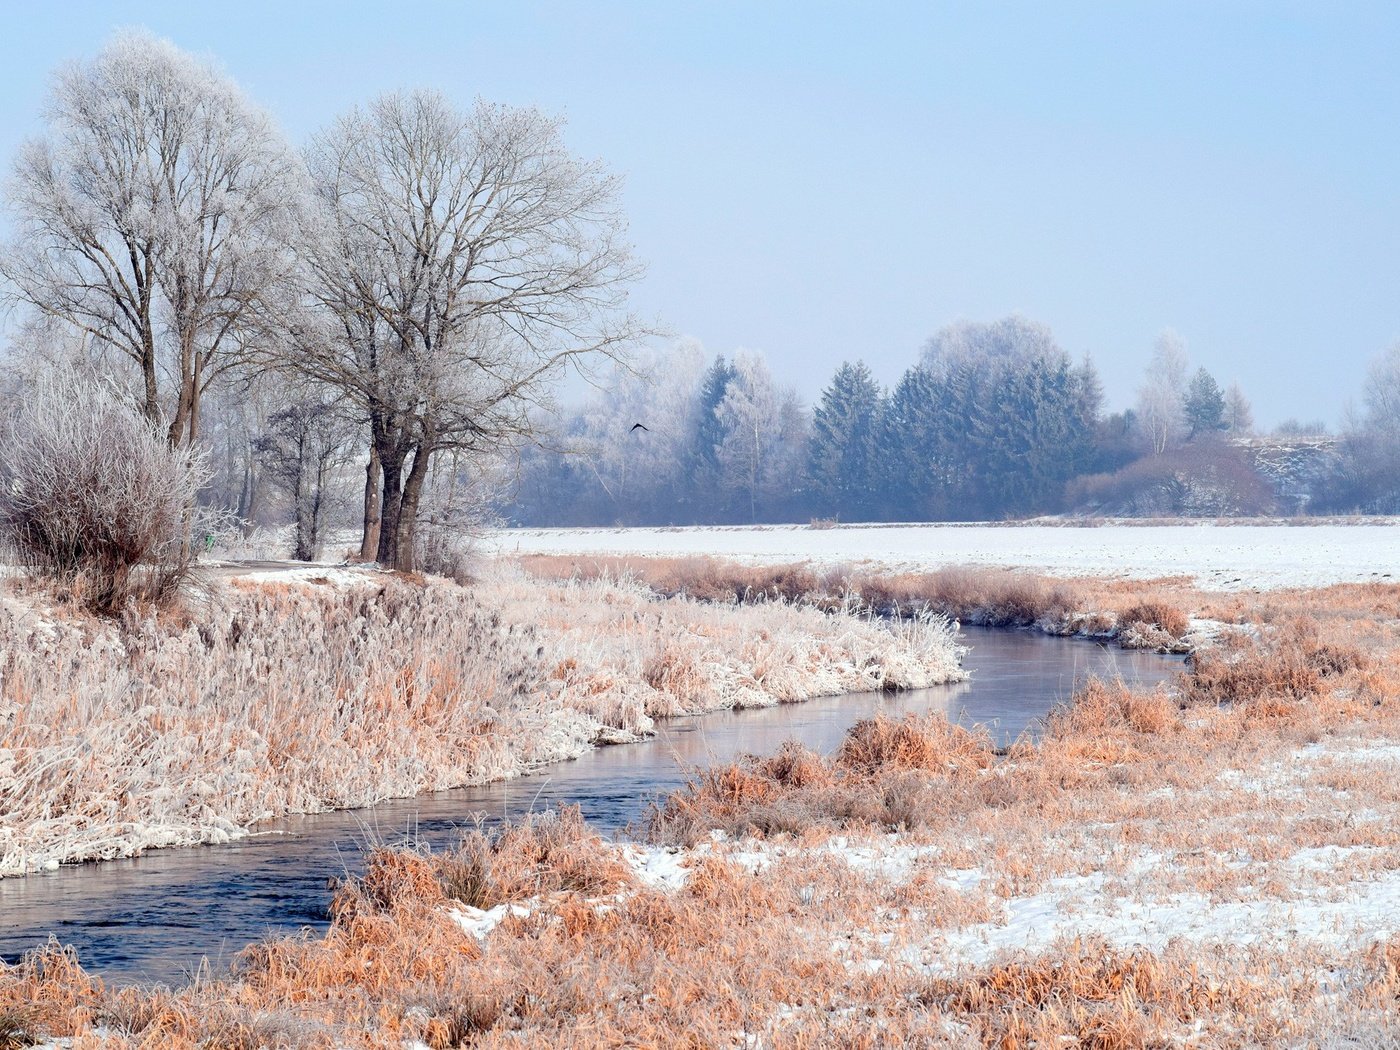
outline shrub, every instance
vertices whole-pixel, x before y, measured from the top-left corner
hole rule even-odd
[[[1119,624],[1125,626],[1140,624],[1156,628],[1178,639],[1188,632],[1190,625],[1189,618],[1182,610],[1162,599],[1148,598],[1137,602],[1123,610],[1118,617]]]
[[[3,492],[0,522],[17,558],[33,572],[58,584],[69,597],[105,614],[117,611],[134,599],[166,604],[189,579],[194,556],[191,542],[196,494],[208,475],[203,456],[190,449],[172,449],[154,426],[128,406],[114,389],[76,371],[64,370],[38,383],[10,418],[0,470]]]
[[[1356,647],[1320,639],[1315,621],[1292,618],[1257,638],[1242,632],[1227,635],[1219,645],[1193,653],[1191,674],[1180,679],[1181,696],[1190,703],[1209,704],[1241,703],[1262,714],[1266,710],[1266,701],[1281,700],[1291,702],[1306,700],[1336,686],[1336,680],[1353,670],[1366,670],[1371,663],[1367,653]]]
[[[414,533],[414,565],[423,572],[448,578],[464,585],[472,583],[477,575],[473,570],[476,557],[474,537],[463,528],[429,520],[420,523]]]
[[[856,722],[848,732],[835,757],[836,767],[870,775],[889,769],[911,769],[935,772],[961,768],[982,769],[991,765],[992,743],[986,728],[981,726],[970,729],[951,722],[941,712],[921,717],[910,715],[901,720],[881,716]]]
[[[583,820],[579,806],[572,805],[531,814],[523,821],[492,834],[478,829],[465,833],[457,850],[433,859],[443,895],[482,909],[563,889],[593,894],[609,893],[632,882],[631,870]],[[372,863],[364,884],[371,887],[374,868]],[[379,859],[381,864],[392,861],[392,852]]]
[[[1253,516],[1274,512],[1276,500],[1271,488],[1250,463],[1245,451],[1223,441],[1203,441],[1153,456],[1146,456],[1112,474],[1089,475],[1076,479],[1067,486],[1066,502],[1078,512],[1112,516],[1176,516],[1222,517]]]

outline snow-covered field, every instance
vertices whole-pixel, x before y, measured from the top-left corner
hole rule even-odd
[[[679,557],[711,555],[755,563],[806,561],[825,565],[845,563],[902,571],[932,569],[952,565],[984,565],[1033,569],[1055,575],[1145,579],[1189,574],[1200,587],[1228,590],[1257,589],[1375,581],[1400,576],[1400,518],[1388,524],[1345,525],[1189,524],[1174,525],[1010,526],[983,524],[854,525],[819,529],[796,525],[736,527],[525,529],[494,530],[486,535],[482,546],[499,554],[632,555]]]

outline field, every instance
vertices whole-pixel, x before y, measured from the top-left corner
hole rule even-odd
[[[990,566],[1026,569],[1053,576],[1142,579],[1187,575],[1203,589],[1222,590],[1369,582],[1400,574],[1400,533],[1393,519],[1364,519],[1359,524],[1179,524],[938,525],[758,526],[625,529],[509,529],[488,533],[484,547],[506,555],[633,555],[655,557],[724,557],[755,564],[806,562],[824,566],[844,565],[888,572],[924,571],[950,566]]]
[[[500,571],[522,595],[627,594],[628,614],[679,601],[688,622],[740,614],[811,616],[844,630],[873,629],[858,617],[883,604],[928,605],[969,618],[1194,647],[1191,669],[1170,689],[1136,694],[1115,683],[1092,683],[1050,717],[1040,738],[999,752],[985,733],[936,718],[861,722],[830,756],[790,748],[709,771],[659,805],[633,844],[606,843],[569,811],[544,814],[495,838],[475,832],[443,854],[382,851],[336,893],[330,932],[250,946],[233,973],[158,992],[108,988],[55,946],[0,974],[0,1028],[76,1046],[614,1046],[1385,1047],[1400,1041],[1400,585],[1384,582],[1317,583],[1314,559],[1340,538],[1282,527],[1270,542],[1237,546],[1273,575],[1209,589],[1198,581],[1233,529],[1179,529],[1176,568],[1163,580],[1125,569],[1110,580],[854,558],[766,568],[749,545],[776,531],[785,546],[844,530],[750,530],[711,559],[678,549],[647,560],[637,552],[676,533],[648,532],[608,552],[581,530],[570,551],[532,552]],[[1142,529],[984,530],[1011,536],[1003,556],[1058,558],[1062,534],[1105,545],[1079,557],[1087,570],[1127,552]],[[623,659],[627,641],[598,663],[623,682],[667,680]],[[551,645],[582,615],[536,609]],[[1363,547],[1392,534],[1386,526],[1340,528]],[[1361,573],[1360,559],[1342,551],[1326,571]],[[790,630],[832,631],[804,618]]]

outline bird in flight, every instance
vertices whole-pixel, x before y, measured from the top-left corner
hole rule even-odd
[[[641,423],[637,421],[632,427],[629,432],[634,432],[639,429],[643,431],[649,432],[649,428],[648,428]]]

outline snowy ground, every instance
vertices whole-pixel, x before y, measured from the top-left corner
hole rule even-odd
[[[866,564],[894,570],[931,569],[951,565],[987,565],[1033,569],[1056,575],[1141,578],[1190,575],[1200,587],[1223,590],[1262,589],[1375,581],[1400,576],[1400,518],[1385,524],[1349,525],[1217,525],[1213,524],[1060,526],[940,525],[857,525],[818,529],[798,525],[735,527],[526,529],[493,530],[484,539],[483,548],[502,554],[626,554],[676,557],[710,555],[757,563],[808,561],[820,564]]]

